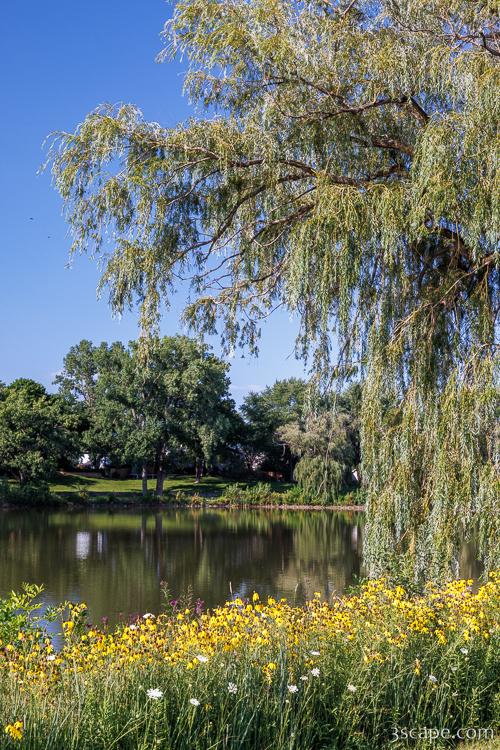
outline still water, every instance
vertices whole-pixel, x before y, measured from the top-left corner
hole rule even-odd
[[[139,613],[160,611],[162,605],[161,582],[167,582],[173,597],[188,592],[209,606],[221,604],[233,594],[245,596],[257,591],[262,595],[286,596],[290,601],[301,602],[318,590],[325,596],[341,591],[360,574],[362,514],[352,513],[239,510],[94,511],[84,512],[0,510],[0,595],[17,588],[25,581],[45,585],[44,600],[48,605],[66,600],[86,602],[94,623],[107,616],[111,622]]]
[[[103,511],[74,512],[68,511],[0,510],[0,596],[26,582],[44,584],[44,603],[53,604],[66,600],[87,602],[91,618],[96,624],[105,616],[112,623],[136,614],[161,611],[163,600],[160,583],[166,581],[173,597],[190,592],[210,607],[220,604],[235,595],[247,596],[256,590],[262,595],[284,596],[292,602],[300,603],[317,591],[327,598],[333,593],[340,593],[362,573],[361,552],[364,514],[357,512],[347,513],[307,511],[221,510]],[[460,561],[461,575],[476,578],[480,573],[472,548],[464,544]]]

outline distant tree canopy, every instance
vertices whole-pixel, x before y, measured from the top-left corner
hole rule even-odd
[[[183,336],[158,338],[145,361],[136,342],[130,342],[127,348],[118,341],[110,345],[104,343],[96,347],[85,339],[71,349],[64,361],[64,369],[56,380],[62,394],[72,399],[82,410],[87,423],[82,443],[94,457],[108,456],[122,462],[138,465],[142,468],[143,492],[147,490],[147,466],[154,467],[157,477],[156,494],[162,495],[166,468],[186,461],[196,465],[199,478],[204,461],[209,463],[230,433],[236,418],[234,404],[229,395],[228,366],[212,354],[207,346]]]
[[[59,396],[49,395],[43,386],[30,379],[17,379],[8,386],[0,385],[0,474],[13,477],[22,485],[35,484],[49,479],[54,475],[62,461],[71,461],[77,457],[78,441],[76,436],[77,418]]]
[[[252,392],[245,397],[241,409],[246,428],[240,445],[246,457],[249,470],[261,469],[281,475],[289,481],[296,480],[310,500],[323,503],[336,502],[339,492],[357,484],[353,476],[353,471],[359,469],[360,457],[359,423],[361,404],[361,384],[354,384],[341,393],[322,394],[312,384],[296,377],[277,381],[259,392]]]
[[[369,568],[377,574],[402,553],[417,572],[429,574],[457,559],[458,542],[479,523],[487,565],[500,558],[498,499],[499,454],[496,421],[498,407],[499,221],[498,187],[499,45],[498,3],[463,0],[376,0],[316,0],[306,3],[283,0],[179,0],[166,30],[166,57],[180,53],[188,62],[186,88],[192,99],[210,113],[171,130],[143,120],[138,108],[105,106],[90,114],[75,132],[56,136],[51,155],[54,181],[66,205],[76,251],[106,251],[101,287],[108,287],[112,306],[118,312],[138,298],[144,330],[155,326],[160,308],[181,276],[192,275],[193,299],[184,316],[195,328],[213,332],[221,320],[226,345],[256,344],[261,319],[283,305],[300,320],[299,352],[315,351],[317,365],[329,376],[348,376],[357,369],[364,380],[362,425],[363,474],[368,492],[368,525],[365,548]],[[334,335],[338,343],[338,367],[328,366]]]
[[[282,473],[289,480],[293,478],[293,470],[295,462],[286,442],[279,438],[279,429],[290,423],[300,422],[303,418],[306,404],[307,386],[306,381],[295,378],[277,381],[259,392],[252,392],[245,397],[241,408],[246,424],[245,448],[249,451],[248,462],[253,469],[257,463],[262,468]]]
[[[359,384],[353,384],[341,394],[332,394],[326,399],[314,399],[314,404],[300,420],[286,424],[277,431],[279,439],[286,444],[294,457],[298,458],[294,471],[294,477],[307,496],[323,503],[331,503],[337,500],[340,491],[358,485],[355,477],[359,476],[360,452],[360,437],[359,433],[361,401],[361,388]]]

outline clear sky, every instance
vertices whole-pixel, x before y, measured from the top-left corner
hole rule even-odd
[[[160,33],[172,7],[161,0],[87,0],[83,3],[54,0],[46,2],[25,1],[4,3],[2,10],[3,37],[0,53],[2,76],[2,116],[0,122],[2,161],[0,172],[1,239],[0,250],[0,381],[9,382],[17,377],[31,377],[50,387],[69,347],[85,337],[95,342],[129,339],[137,337],[137,314],[128,314],[120,320],[113,319],[105,299],[96,301],[97,268],[86,256],[75,259],[71,268],[67,267],[70,240],[61,211],[61,200],[52,188],[49,174],[36,175],[44,158],[43,141],[52,130],[73,130],[89,111],[104,102],[132,102],[141,108],[146,118],[170,126],[192,114],[186,99],[182,95],[182,64],[154,62],[162,46]],[[230,366],[234,397],[239,401],[248,390],[260,388],[278,378],[303,375],[303,367],[292,355],[296,326],[285,313],[276,315],[265,324],[259,359],[237,353]],[[178,316],[182,306],[182,292],[162,322],[162,333],[170,335],[179,331]]]

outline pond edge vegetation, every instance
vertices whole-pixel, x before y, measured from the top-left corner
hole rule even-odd
[[[63,604],[49,612],[49,618],[62,621],[63,646],[58,650],[43,628],[34,600],[41,588],[26,586],[24,591],[0,601],[0,723],[5,734],[5,746],[32,750],[68,748],[75,750],[129,750],[155,746],[168,750],[205,750],[209,747],[240,748],[367,750],[407,747],[404,742],[392,742],[395,727],[447,727],[453,732],[462,727],[487,728],[492,734],[500,728],[500,695],[498,673],[500,654],[500,573],[491,573],[486,583],[476,589],[471,581],[455,581],[438,587],[430,583],[415,591],[382,579],[366,581],[350,594],[324,601],[318,592],[303,608],[270,597],[262,602],[257,592],[245,599],[237,598],[206,612],[200,602],[173,598],[165,586],[165,610],[162,614],[145,613],[108,631],[88,624],[85,604]],[[444,742],[415,747],[450,747],[452,743]]]
[[[347,492],[339,495],[336,502],[328,503],[320,503],[308,497],[296,486],[277,487],[267,482],[229,482],[222,488],[195,485],[193,489],[188,488],[189,479],[182,477],[187,480],[185,489],[168,490],[160,497],[151,490],[145,496],[139,492],[128,491],[124,492],[113,489],[113,480],[109,480],[110,492],[93,492],[83,488],[65,492],[49,490],[48,486],[44,487],[36,486],[22,489],[5,481],[0,481],[0,507],[84,507],[93,508],[118,506],[138,508],[145,507],[172,508],[202,507],[207,508],[246,508],[269,509],[310,510],[364,510],[363,495],[361,491]]]

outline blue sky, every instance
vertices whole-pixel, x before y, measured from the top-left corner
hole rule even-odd
[[[105,299],[96,301],[98,269],[86,256],[75,259],[71,268],[67,268],[69,239],[58,196],[52,188],[49,174],[36,175],[44,158],[43,141],[52,130],[73,130],[89,111],[104,102],[132,102],[141,108],[146,118],[170,126],[192,114],[182,93],[182,66],[177,63],[155,63],[155,57],[162,47],[160,33],[172,7],[161,0],[88,0],[84,3],[53,0],[43,3],[29,1],[4,3],[2,11],[3,33],[0,62],[3,73],[2,92],[0,198],[2,226],[0,250],[0,381],[9,382],[17,377],[32,377],[49,387],[69,347],[81,339],[126,341],[137,336],[136,314],[128,314],[120,320],[113,319]],[[304,374],[302,364],[296,361],[292,350],[297,325],[283,312],[266,322],[258,360],[237,352],[230,365],[234,396],[239,402],[245,393],[285,377]],[[162,333],[170,335],[179,331],[178,315],[182,307],[182,292],[162,322]]]

